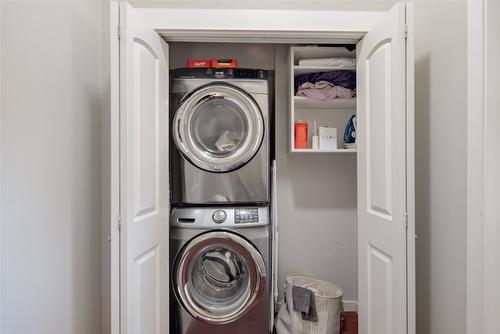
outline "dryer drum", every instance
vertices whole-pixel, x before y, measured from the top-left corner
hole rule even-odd
[[[217,82],[203,86],[197,89],[185,97],[174,115],[172,132],[175,144],[183,156],[194,165],[201,169],[212,172],[228,172],[240,168],[253,158],[259,149],[264,137],[264,120],[260,109],[252,97],[242,90],[229,84]]]

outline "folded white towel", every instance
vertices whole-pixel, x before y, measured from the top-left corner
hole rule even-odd
[[[329,67],[348,68],[352,68],[356,66],[356,58],[340,57],[334,57],[330,58],[326,58],[308,59],[299,59],[299,66],[325,66]]]

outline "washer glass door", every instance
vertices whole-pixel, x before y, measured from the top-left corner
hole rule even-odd
[[[186,97],[174,116],[173,127],[173,136],[177,146],[183,155],[192,163],[199,168],[213,172],[227,172],[238,168],[245,164],[257,153],[264,136],[264,126],[262,114],[256,103],[248,94],[236,87],[221,83],[203,86]]]
[[[259,252],[247,241],[241,237],[230,232],[220,231],[213,231],[198,236],[188,243],[178,255],[175,270],[175,289],[178,297],[182,304],[193,317],[199,318],[211,323],[226,323],[237,320],[249,309],[263,287],[262,279],[266,276],[265,264]]]

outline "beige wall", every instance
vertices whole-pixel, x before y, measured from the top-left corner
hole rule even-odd
[[[466,1],[422,1],[415,4],[415,59],[416,167],[416,232],[418,236],[417,245],[417,334],[456,334],[465,333],[466,305],[466,131],[467,60]]]
[[[1,139],[1,223],[2,235],[1,274],[2,334],[98,334],[101,328],[100,277],[100,176],[99,172],[100,136],[100,4],[94,1],[14,2],[2,2],[1,86],[2,90]]]

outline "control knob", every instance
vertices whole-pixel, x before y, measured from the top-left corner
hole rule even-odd
[[[226,212],[223,210],[217,210],[213,213],[212,218],[215,223],[219,224],[223,223],[226,220],[227,216]]]

